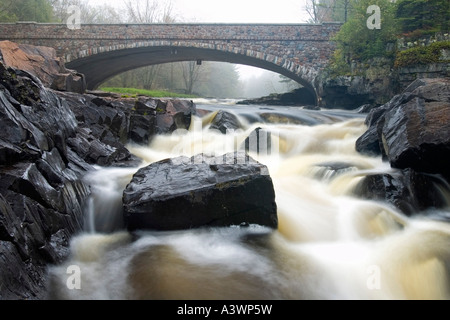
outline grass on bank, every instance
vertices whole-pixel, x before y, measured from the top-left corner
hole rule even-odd
[[[123,98],[134,98],[139,95],[151,97],[156,98],[198,98],[198,96],[194,95],[183,94],[171,92],[160,90],[150,90],[130,88],[107,87],[103,87],[99,89],[105,92],[109,92],[121,94]]]

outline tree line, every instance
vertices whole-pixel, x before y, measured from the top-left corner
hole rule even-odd
[[[337,46],[330,69],[337,74],[352,74],[351,64],[364,64],[374,58],[381,57],[385,58],[392,63],[392,66],[399,65],[399,59],[405,60],[402,53],[398,52],[396,44],[399,38],[406,42],[413,43],[420,38],[446,34],[450,33],[450,0],[399,0],[395,1],[389,0],[307,0],[306,11],[309,15],[309,22],[316,23],[335,21],[344,22],[343,26],[334,39]],[[380,10],[380,27],[375,29],[368,28],[367,23],[369,16],[367,8],[375,4]],[[430,48],[419,48],[410,52],[415,57],[408,57],[408,60],[417,63],[433,60],[431,56],[427,56],[427,51],[431,54],[435,51]],[[450,42],[445,40],[432,45],[438,48],[450,49]]]

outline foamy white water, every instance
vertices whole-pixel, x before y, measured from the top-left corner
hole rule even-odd
[[[323,117],[324,124],[312,126],[287,124],[249,123],[242,119],[248,128],[224,135],[207,130],[212,116],[194,120],[190,131],[181,131],[175,134],[156,137],[149,146],[130,146],[130,150],[143,159],[142,166],[170,157],[196,154],[201,152],[221,154],[238,149],[253,130],[259,126],[272,133],[270,154],[251,154],[254,158],[267,165],[274,184],[278,209],[279,227],[276,232],[259,226],[203,229],[174,232],[143,232],[132,235],[120,230],[121,202],[122,191],[137,169],[99,169],[87,177],[94,192],[87,218],[89,230],[74,239],[71,246],[72,255],[69,261],[50,270],[49,288],[52,298],[69,299],[420,299],[450,299],[450,224],[423,217],[408,218],[387,204],[359,199],[352,195],[353,188],[369,173],[392,171],[390,167],[379,158],[362,156],[355,151],[355,140],[366,130],[363,117],[340,117],[337,111]],[[81,288],[73,288],[73,274],[67,271],[69,266],[78,266]],[[322,118],[320,113],[310,113],[308,117]],[[334,164],[343,169],[338,171],[328,168]]]

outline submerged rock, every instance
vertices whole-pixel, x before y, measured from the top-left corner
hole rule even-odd
[[[446,200],[438,189],[449,187],[445,182],[437,176],[427,175],[422,173],[418,173],[410,169],[397,171],[393,173],[377,174],[368,175],[358,184],[354,191],[355,195],[372,200],[386,201],[408,216],[431,208],[442,208],[446,206]]]
[[[178,230],[212,226],[217,227],[224,226],[257,224],[277,229],[278,223],[274,189],[267,167],[250,158],[243,153],[231,153],[219,157],[207,156],[202,154],[191,158],[183,157],[164,160],[143,168],[137,172],[123,194],[124,214],[125,223],[129,231],[144,229],[151,230]]]

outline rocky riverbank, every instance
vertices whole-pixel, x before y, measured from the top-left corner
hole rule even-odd
[[[281,94],[273,94],[269,96],[253,99],[248,99],[240,101],[236,104],[245,105],[260,105],[283,106],[295,106],[316,107],[317,103],[315,96],[309,91],[303,87],[294,90],[290,92]]]
[[[415,81],[401,94],[396,96],[386,104],[371,110],[365,120],[369,130],[356,141],[356,148],[359,152],[370,155],[381,156],[390,163],[392,168],[398,169],[395,173],[371,175],[365,178],[358,188],[360,195],[366,198],[386,200],[408,215],[432,208],[441,208],[447,205],[443,195],[439,188],[443,190],[449,190],[450,176],[450,169],[449,165],[450,157],[450,79],[420,79]]]
[[[90,194],[90,187],[83,179],[86,173],[93,169],[93,165],[110,166],[133,166],[140,161],[126,149],[127,142],[146,143],[156,134],[171,132],[178,129],[189,127],[191,115],[195,113],[195,106],[191,101],[171,100],[102,98],[94,95],[52,90],[44,85],[42,81],[32,74],[33,70],[25,67],[30,72],[9,66],[1,58],[0,63],[0,120],[2,128],[0,138],[0,299],[45,299],[45,279],[47,267],[52,264],[57,264],[67,258],[69,242],[72,236],[83,230],[85,201]],[[40,56],[41,64],[47,65],[45,58],[52,54]],[[35,62],[38,58],[22,60]]]

